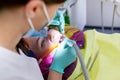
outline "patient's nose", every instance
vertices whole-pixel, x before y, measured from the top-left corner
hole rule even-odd
[[[52,34],[48,34],[47,37],[52,43],[53,39]]]

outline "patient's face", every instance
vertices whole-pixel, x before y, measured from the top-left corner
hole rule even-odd
[[[61,40],[62,34],[57,31],[57,30],[52,29],[48,31],[48,33],[47,37],[39,37],[27,38],[23,39],[27,42],[29,48],[35,53],[35,55],[39,56],[39,57],[43,55],[45,52],[46,51],[53,45],[57,43],[59,44],[60,40]]]

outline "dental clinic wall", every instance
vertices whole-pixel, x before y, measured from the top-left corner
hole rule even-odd
[[[70,9],[70,13],[69,11],[71,20],[69,21],[71,21],[71,25],[78,27],[81,29],[83,29],[86,24],[86,0],[78,0],[76,4],[71,8]]]
[[[101,26],[101,4],[100,0],[87,0],[87,24],[85,25],[90,26]],[[104,18],[104,26],[109,27],[112,25],[112,21],[113,9],[113,3],[109,2],[104,2],[104,9],[103,7],[104,11],[103,9],[104,14],[103,12]],[[120,17],[116,15],[115,14],[115,19],[114,26],[116,27],[120,27]]]

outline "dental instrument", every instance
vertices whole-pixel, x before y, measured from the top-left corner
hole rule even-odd
[[[104,29],[103,16],[103,2],[112,2],[114,5],[113,13],[112,20],[112,28],[111,29],[113,33],[114,29],[114,25],[115,13],[119,16],[120,16],[120,12],[119,8],[120,4],[120,0],[101,0],[101,18],[102,30],[104,33]]]
[[[87,70],[84,62],[82,57],[82,53],[80,51],[78,46],[76,45],[78,44],[73,44],[74,47],[77,53],[78,57],[80,61],[81,66],[84,76],[85,80],[90,80],[88,75],[88,71]]]
[[[120,17],[120,0],[117,0],[116,4],[117,6],[116,5],[116,10],[115,10],[118,16]]]

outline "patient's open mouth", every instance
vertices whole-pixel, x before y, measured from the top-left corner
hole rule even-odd
[[[65,36],[61,36],[61,39],[60,37],[59,43],[60,43],[64,40]]]

